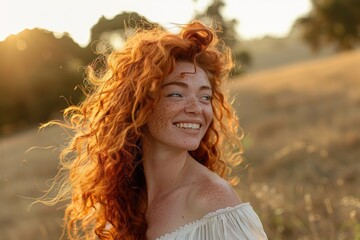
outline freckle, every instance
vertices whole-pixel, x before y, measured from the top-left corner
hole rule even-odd
[[[182,216],[182,219],[184,219],[184,216]]]

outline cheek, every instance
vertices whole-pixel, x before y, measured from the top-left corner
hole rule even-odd
[[[166,122],[166,118],[164,114],[161,114],[161,108],[156,108],[158,109],[155,109],[152,115],[149,120],[148,125],[150,130],[154,130],[158,131],[164,124]]]
[[[206,109],[205,112],[206,119],[208,123],[209,124],[210,124],[213,118],[213,109],[214,108],[210,107]]]
[[[171,122],[172,115],[170,110],[169,112],[169,110],[170,106],[166,105],[162,105],[164,106],[160,106],[155,109],[154,110],[152,115],[149,120],[148,125],[150,131],[157,132],[159,133],[163,129],[167,127]]]

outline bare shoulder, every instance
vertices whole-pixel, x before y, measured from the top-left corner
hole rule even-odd
[[[196,183],[189,196],[189,202],[191,202],[191,207],[199,216],[203,216],[208,213],[211,212],[228,207],[236,206],[241,203],[241,201],[233,188],[230,183],[229,183],[216,174],[206,168],[200,173]]]

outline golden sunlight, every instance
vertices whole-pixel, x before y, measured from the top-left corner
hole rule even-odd
[[[8,35],[17,33],[26,28],[31,29],[37,27],[60,33],[67,32],[71,35],[73,39],[81,45],[87,45],[90,35],[90,29],[98,20],[102,16],[110,18],[124,11],[136,12],[148,18],[149,20],[157,22],[167,27],[172,23],[184,23],[188,22],[192,19],[196,12],[201,12],[210,4],[211,0],[189,0],[177,1],[173,0],[169,1],[162,0],[156,1],[142,1],[138,0],[130,1],[122,1],[110,0],[102,1],[101,4],[82,0],[73,1],[69,0],[65,0],[60,2],[54,2],[43,0],[21,1],[23,0],[0,0],[1,7],[0,22],[0,41],[5,39]],[[281,36],[285,36],[296,18],[308,12],[311,6],[310,0],[289,1],[285,0],[264,1],[260,0],[225,0],[225,6],[223,9],[223,13],[226,18],[234,18],[238,20],[238,33],[242,38],[247,39],[261,37],[266,35]]]

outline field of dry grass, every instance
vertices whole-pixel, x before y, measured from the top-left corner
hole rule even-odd
[[[360,85],[360,50],[321,60],[313,61],[263,72],[234,80],[230,88],[235,98],[235,105],[244,131],[245,156],[251,167],[243,176],[243,184],[238,188],[244,199],[250,200],[258,211],[270,239],[360,239]]]
[[[312,61],[259,73],[233,80],[229,85],[244,132],[245,157],[249,166],[246,171],[239,171],[242,181],[237,189],[244,201],[250,201],[262,220],[269,239],[296,239],[300,240],[315,239],[360,239],[360,75],[360,51],[356,51],[321,60]],[[40,196],[46,187],[46,181],[55,176],[57,169],[57,148],[44,149],[40,147],[58,146],[62,143],[60,129],[50,128],[42,132],[32,129],[0,140],[0,239],[59,239],[61,231],[62,206],[47,207],[37,203],[28,211],[32,198]],[[33,146],[40,146],[32,151],[26,151]]]
[[[0,140],[0,239],[3,240],[59,239],[61,232],[61,228],[63,212],[56,207],[49,207],[39,204],[34,205],[29,211],[30,204],[34,201],[34,198],[41,196],[48,187],[48,181],[55,176],[58,164],[56,148],[50,148],[50,146],[58,146],[62,141],[59,129],[50,128],[44,132],[39,132],[35,129],[28,130]],[[33,147],[38,147],[33,150],[30,149]]]

